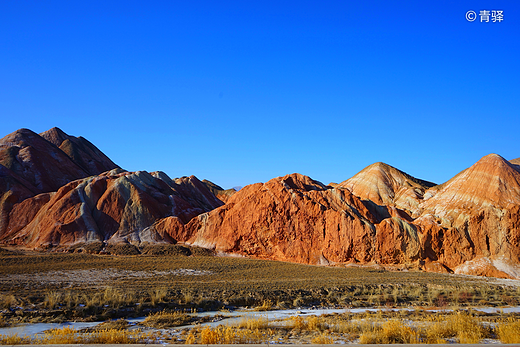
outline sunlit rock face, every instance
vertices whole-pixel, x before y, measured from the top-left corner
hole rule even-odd
[[[429,188],[435,186],[435,184],[427,181],[417,179],[391,166],[384,163],[375,163],[364,169],[353,177],[339,184],[338,187],[342,187],[347,189],[357,196],[365,200],[369,200],[379,205],[391,205],[405,211],[411,215],[418,210],[418,207],[422,200],[425,192]]]
[[[482,275],[494,274],[501,277],[516,277],[518,273],[520,230],[520,174],[518,167],[493,154],[484,158],[446,183],[438,186],[412,177],[385,164],[378,163],[368,167],[352,178],[337,185],[327,187],[305,176],[295,174],[274,179],[266,183],[247,186],[230,198],[226,205],[192,220],[186,227],[186,235],[192,235],[186,242],[228,253],[236,253],[255,257],[315,264],[348,262],[415,265],[428,271],[444,272],[475,273],[474,266],[460,266],[467,262],[484,257],[491,259]],[[506,258],[507,266],[503,265]]]
[[[405,221],[397,217],[391,217],[381,221],[370,211],[360,199],[344,188],[331,188],[300,174],[294,174],[273,179],[264,184],[259,183],[245,187],[230,198],[227,204],[213,211],[199,216],[186,225],[187,235],[192,235],[187,242],[199,246],[214,248],[218,251],[241,254],[255,257],[313,264],[327,264],[353,261],[363,263],[378,261],[390,263],[411,262],[420,258],[420,243],[415,229]]]

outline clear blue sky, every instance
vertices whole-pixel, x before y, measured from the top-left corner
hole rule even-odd
[[[30,1],[0,0],[0,137],[23,127],[40,133],[56,125],[69,134],[86,137],[126,170],[162,170],[172,177],[194,174],[227,188],[266,180],[297,171],[325,183],[343,181],[373,162],[383,161],[421,179],[442,183],[489,153],[497,153],[508,159],[520,157],[520,1],[233,1]],[[465,17],[467,10],[503,10],[504,22],[468,22]]]

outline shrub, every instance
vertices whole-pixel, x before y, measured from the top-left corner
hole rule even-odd
[[[47,292],[45,296],[44,303],[45,307],[52,309],[53,309],[57,306],[59,302],[61,302],[62,297],[61,293],[54,291],[49,291],[51,292]]]
[[[118,243],[116,244],[111,244],[107,245],[106,249],[106,253],[107,252],[114,255],[136,255],[140,254],[140,253],[137,247],[131,244],[127,243]]]
[[[325,333],[321,333],[321,334],[313,338],[311,341],[312,344],[333,344],[334,342],[334,340],[329,334]]]
[[[170,244],[148,244],[141,249],[142,254],[149,255],[165,255],[184,256],[188,256],[192,254],[189,248],[180,245]]]
[[[499,322],[496,329],[498,337],[502,343],[520,343],[520,321],[510,318],[507,320]]]
[[[158,328],[164,328],[178,326],[186,323],[191,321],[191,316],[183,312],[176,311],[170,312],[164,311],[149,315],[142,323],[144,325],[149,327]]]
[[[393,344],[397,343],[402,344],[419,343],[419,335],[417,331],[411,327],[395,320],[389,320],[378,326],[374,326],[374,331],[367,331],[362,333],[359,340],[359,344]]]
[[[10,336],[4,335],[0,335],[0,345],[10,345],[29,344],[31,339],[27,336],[19,336],[16,334]]]

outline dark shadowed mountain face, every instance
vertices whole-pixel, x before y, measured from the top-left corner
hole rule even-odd
[[[59,148],[77,165],[90,175],[96,175],[119,167],[114,163],[102,152],[95,146],[86,139],[82,137],[76,137],[68,135],[59,128],[55,127],[39,135]]]

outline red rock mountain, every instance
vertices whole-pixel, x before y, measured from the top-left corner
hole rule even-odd
[[[69,182],[81,178],[107,171],[118,167],[93,145],[83,138],[77,138],[67,135],[56,127],[39,135],[27,129],[20,129],[0,139],[0,237],[5,233],[9,213],[13,205],[39,193],[55,191]],[[58,142],[65,150],[58,148]]]
[[[347,189],[357,196],[365,200],[369,200],[379,205],[391,205],[406,211],[411,214],[417,209],[423,198],[424,192],[429,188],[435,186],[435,184],[427,181],[417,179],[389,165],[380,162],[370,165],[351,178],[339,184],[338,187],[342,187]]]
[[[208,180],[203,180],[202,183],[204,183],[206,186],[217,198],[225,203],[236,193],[236,190],[232,188],[230,189],[226,189],[226,190],[212,182]]]
[[[486,156],[448,181],[440,185],[417,179],[384,163],[374,163],[344,182],[327,186],[306,176],[294,174],[247,186],[239,191],[223,189],[210,181],[200,181],[194,176],[171,179],[163,172],[124,172],[87,140],[70,136],[54,128],[39,135],[25,128],[0,139],[0,243],[42,249],[58,249],[95,241],[114,243],[182,242],[214,249],[220,252],[270,259],[312,264],[374,263],[432,271],[451,272],[520,279],[520,160],[507,161],[496,154]]]
[[[405,222],[399,219],[389,219],[380,224],[380,230],[373,225],[379,221],[366,207],[361,200],[346,189],[330,189],[318,182],[300,174],[294,174],[273,179],[264,184],[260,183],[246,186],[230,198],[226,205],[192,219],[185,227],[186,231],[187,243],[204,247],[213,248],[220,252],[234,253],[262,258],[314,264],[325,264],[351,261],[364,263],[372,261],[389,262],[411,262],[420,258],[420,247],[416,232]]]
[[[314,264],[349,262],[416,265],[427,270],[507,277],[520,277],[520,173],[516,167],[496,154],[484,158],[443,185],[428,188],[431,184],[414,178],[384,164],[376,163],[334,188],[321,185],[307,177],[296,174],[274,179],[266,183],[248,186],[230,198],[226,205],[195,218],[185,226],[186,241],[191,244],[213,248],[219,251],[257,257]]]
[[[7,229],[1,240],[5,243],[41,249],[57,246],[61,247],[96,241],[108,241],[109,243],[128,242],[139,245],[143,242],[172,242],[180,237],[173,230],[160,229],[151,226],[160,219],[168,218],[170,222],[181,227],[196,215],[213,209],[223,204],[220,200],[216,199],[202,183],[194,175],[173,181],[163,172],[148,173],[143,171],[137,172],[124,172],[118,168],[106,173],[71,182],[60,188],[57,192],[41,194],[25,200],[14,207],[11,212]]]
[[[83,137],[76,137],[68,135],[59,128],[55,127],[40,134],[41,138],[42,137],[59,148],[77,165],[90,175],[96,175],[119,167],[111,161],[107,156],[91,143]]]

